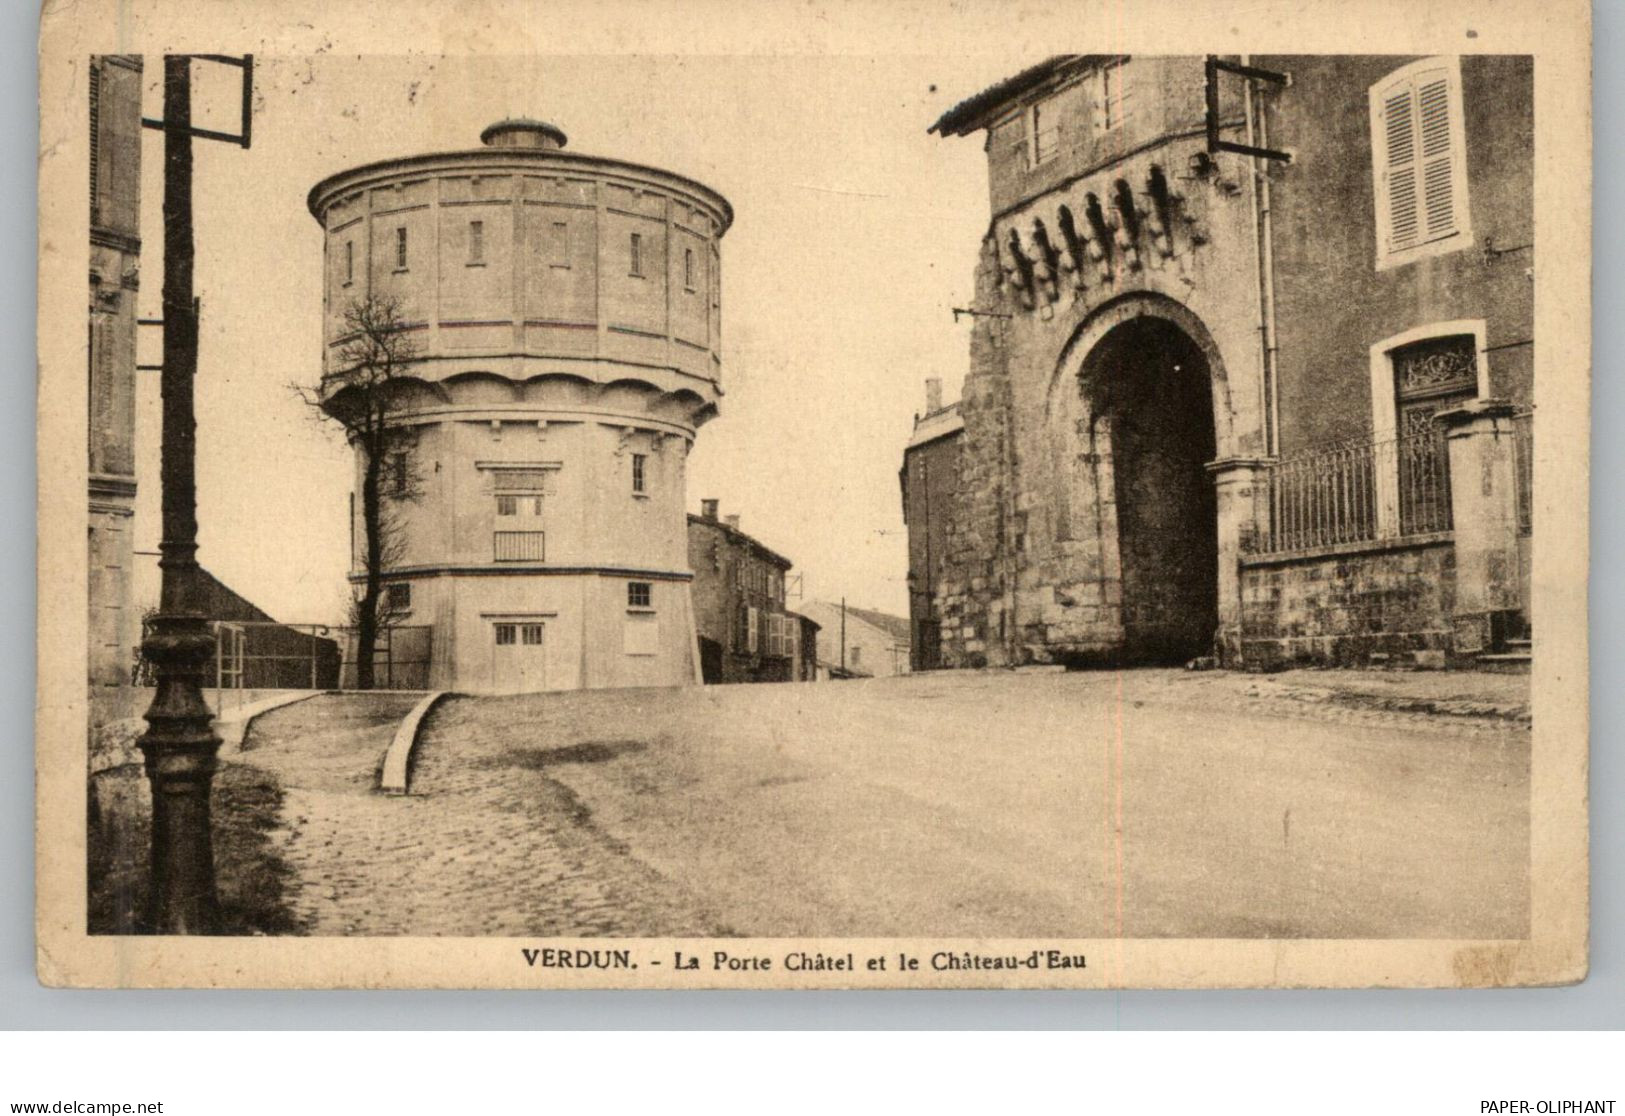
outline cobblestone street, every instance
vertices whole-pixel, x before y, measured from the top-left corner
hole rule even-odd
[[[625,854],[624,846],[598,831],[567,789],[542,775],[543,764],[506,763],[501,755],[456,749],[460,717],[436,714],[422,740],[410,797],[388,797],[375,792],[377,766],[395,728],[419,695],[346,695],[316,698],[263,717],[251,731],[243,761],[270,769],[282,780],[285,796],[282,854],[298,875],[292,906],[312,934],[559,935],[714,934],[724,929],[700,915],[671,887]]]
[[[407,798],[373,791],[377,762],[413,697],[394,695],[316,697],[256,721],[241,760],[275,772],[286,794],[280,852],[296,872],[295,911],[314,934],[536,935],[754,935],[1519,937],[1527,921],[1529,750],[1527,677],[1300,672],[1272,676],[1140,671],[1130,673],[953,673],[861,682],[582,692],[445,700],[428,718]]]

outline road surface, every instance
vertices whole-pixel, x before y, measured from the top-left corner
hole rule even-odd
[[[356,713],[371,697],[322,697],[262,717],[242,758],[276,772],[288,794],[282,848],[296,875],[297,908],[313,933],[765,936],[1518,938],[1528,933],[1529,729],[1518,721],[1365,708],[1358,702],[1294,700],[1247,676],[1138,670],[1124,673],[947,673],[885,680],[448,699],[428,719],[407,799],[376,796],[367,785],[399,712],[392,706]]]

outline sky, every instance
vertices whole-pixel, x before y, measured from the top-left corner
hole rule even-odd
[[[723,240],[722,402],[719,416],[700,429],[689,463],[687,509],[712,496],[751,534],[794,561],[805,599],[837,599],[906,616],[906,545],[897,472],[928,377],[940,377],[954,400],[968,364],[969,320],[954,323],[951,308],[970,305],[976,254],[989,217],[985,163],[979,138],[941,139],[926,130],[945,108],[1038,59],[1022,57],[530,57],[462,59],[322,55],[256,59],[252,149],[201,141],[195,148],[196,290],[203,303],[197,394],[200,562],[281,622],[337,622],[345,613],[351,459],[335,429],[314,416],[289,386],[317,379],[321,346],[322,231],[304,205],[309,188],[325,176],[361,163],[424,152],[476,148],[482,127],[510,115],[548,119],[570,135],[568,150],[649,164],[700,180],[732,201],[737,219]],[[136,550],[154,552],[158,540],[159,376],[139,374]],[[142,316],[158,317],[161,285],[161,138],[149,130],[143,145]],[[195,62],[194,121],[201,127],[237,130],[237,71]],[[161,116],[160,66],[148,65],[144,115]],[[145,557],[137,598],[156,600],[156,559]],[[142,363],[157,363],[160,330],[142,330]]]

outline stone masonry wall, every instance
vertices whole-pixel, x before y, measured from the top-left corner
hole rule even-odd
[[[1008,664],[1002,635],[1007,587],[1003,543],[1006,533],[1007,454],[1010,403],[1007,358],[1000,336],[1005,330],[1000,319],[977,318],[970,344],[970,367],[961,393],[960,412],[965,424],[960,446],[959,487],[948,519],[946,550],[936,591],[943,667],[977,667]],[[976,273],[977,305],[991,305],[995,300],[997,265],[991,246],[985,242]]]
[[[1448,535],[1393,544],[1381,550],[1346,553],[1325,553],[1287,559],[1248,559],[1241,568],[1244,660],[1251,669],[1274,670],[1308,662],[1367,667],[1377,654],[1396,664],[1445,667],[1451,646],[1451,614],[1455,606],[1455,549]]]
[[[1089,264],[1086,274],[1014,275],[1012,236],[1030,243],[1038,222],[1057,228],[1063,203],[1082,213],[1090,192],[1107,197],[1118,179],[1143,187],[1155,167],[1182,168],[1199,143],[1188,139],[1133,156],[995,219],[978,261],[976,306],[982,311],[972,335],[970,369],[963,389],[961,487],[944,575],[938,589],[944,666],[1017,665],[1028,662],[1110,660],[1123,644],[1121,573],[1110,420],[1093,412],[1080,379],[1083,364],[1109,331],[1144,314],[1170,319],[1202,348],[1210,375],[1218,456],[1259,453],[1257,346],[1249,283],[1251,254],[1244,198],[1212,183],[1179,183],[1178,221],[1160,241],[1144,228],[1132,248],[1116,247],[1111,266]]]
[[[1255,58],[1254,63],[1292,72],[1292,86],[1262,97],[1271,146],[1294,148],[1294,160],[1267,168],[1272,194],[1276,376],[1266,383],[1254,189],[1244,157],[1205,151],[1201,58],[1135,59],[1127,70],[1136,106],[1122,131],[1092,125],[1088,83],[1045,95],[1058,144],[1043,160],[1023,132],[1037,118],[1016,102],[992,123],[987,139],[993,215],[979,261],[970,371],[964,387],[961,486],[939,596],[944,666],[1018,665],[1025,662],[1110,660],[1125,644],[1125,603],[1112,426],[1085,387],[1135,370],[1109,353],[1111,332],[1141,317],[1171,322],[1199,348],[1210,375],[1214,483],[1228,495],[1217,503],[1219,642],[1267,665],[1303,659],[1364,663],[1375,653],[1435,662],[1445,657],[1456,594],[1455,548],[1446,540],[1266,561],[1235,556],[1255,517],[1249,470],[1321,443],[1368,438],[1375,429],[1373,345],[1433,322],[1484,321],[1487,394],[1529,403],[1531,347],[1531,72],[1528,58],[1463,59],[1469,203],[1476,237],[1457,250],[1394,267],[1377,267],[1368,91],[1404,58]],[[1221,130],[1243,140],[1238,102],[1221,103]],[[1225,96],[1239,97],[1240,84],[1224,82]]]

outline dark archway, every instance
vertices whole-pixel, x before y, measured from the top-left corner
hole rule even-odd
[[[1109,432],[1117,528],[1125,660],[1140,663],[1171,663],[1211,654],[1218,623],[1217,523],[1214,486],[1205,466],[1216,457],[1211,371],[1203,349],[1175,324],[1161,317],[1130,317],[1104,335],[1082,363],[1081,386],[1095,422]]]
[[[703,684],[712,685],[723,682],[723,649],[719,643],[701,635],[698,639],[702,680]]]

